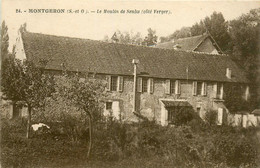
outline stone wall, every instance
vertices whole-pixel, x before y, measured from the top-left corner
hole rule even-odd
[[[175,94],[166,94],[166,79],[161,79],[157,78],[153,80],[154,82],[154,92],[152,93],[145,92],[145,93],[137,93],[136,98],[137,103],[137,107],[142,115],[146,117],[151,120],[155,119],[159,124],[161,121],[161,117],[162,107],[162,103],[160,100],[164,99],[171,100],[178,100],[182,99],[186,100],[191,104],[195,111],[198,111],[199,115],[203,118],[207,110],[217,108],[213,106],[214,101],[214,95],[216,94],[213,88],[214,86],[214,82],[207,82],[207,95],[199,95],[193,96],[192,91],[193,85],[192,81],[182,81],[181,88],[181,93],[177,95]],[[115,101],[119,102],[120,119],[124,121],[138,121],[138,119],[133,113],[133,77],[128,76],[124,76],[124,87],[122,92],[116,91],[109,91],[108,97],[106,101]],[[105,80],[105,76],[100,76],[98,77]]]

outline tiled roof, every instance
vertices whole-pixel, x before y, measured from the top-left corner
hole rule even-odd
[[[163,43],[160,43],[155,47],[169,49],[173,49],[175,45],[177,45],[181,47],[180,50],[187,51],[192,51],[207,37],[209,36],[206,34],[202,35],[194,36],[190,37],[182,38],[172,41]]]
[[[178,106],[185,107],[191,107],[191,104],[189,102],[185,101],[172,101],[162,100],[163,104],[164,102],[165,107],[178,107],[176,106],[180,107]]]
[[[186,51],[195,51],[198,46],[207,38],[209,38],[213,41],[215,42],[212,43],[216,43],[212,37],[210,34],[206,33],[205,34],[196,36],[188,37],[184,38],[180,38],[176,40],[168,42],[162,43],[157,44],[156,46],[157,48],[172,49],[177,46],[179,50]],[[220,53],[222,53],[220,48],[216,45],[214,45]]]
[[[42,60],[48,60],[46,67],[46,69],[58,70],[62,70],[62,63],[69,71],[83,71],[109,74],[128,75],[133,75],[133,68],[132,59],[139,59],[138,72],[145,72],[152,77],[180,79],[187,79],[187,74],[186,70],[188,66],[188,78],[196,80],[204,80],[228,82],[248,82],[242,69],[241,69],[231,60],[229,56],[221,55],[211,55],[180,51],[141,46],[120,44],[116,43],[108,43],[99,41],[83,39],[48,35],[26,32],[22,34],[24,49],[27,59],[32,60],[37,63]],[[227,67],[232,70],[232,79],[228,79],[225,75]]]
[[[259,115],[260,117],[260,109],[255,109],[252,113],[252,114],[257,115]]]

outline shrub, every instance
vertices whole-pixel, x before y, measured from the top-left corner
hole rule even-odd
[[[192,108],[182,107],[184,108],[180,108],[176,113],[174,117],[173,125],[174,124],[178,126],[182,125],[186,125],[189,122],[194,118],[194,112]]]
[[[240,138],[236,136],[232,135],[230,136],[218,136],[214,142],[215,150],[211,153],[215,161],[228,163],[226,164],[229,166],[233,166],[238,167],[242,165],[248,165],[255,166],[256,156],[257,158],[257,152],[252,143],[245,138]]]
[[[93,151],[94,158],[102,160],[113,161],[115,161],[123,158],[129,154],[131,147],[130,147],[132,142],[135,135],[134,128],[129,125],[125,123],[121,123],[115,119],[111,119],[106,122],[98,122],[95,126],[94,144]]]
[[[205,115],[205,119],[206,123],[208,123],[210,125],[215,125],[216,124],[217,116],[217,111],[213,110],[208,110],[210,111],[207,111]]]

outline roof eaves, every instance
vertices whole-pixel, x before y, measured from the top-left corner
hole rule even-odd
[[[193,49],[191,50],[194,51],[205,41],[208,36],[209,35],[205,36],[197,46]]]

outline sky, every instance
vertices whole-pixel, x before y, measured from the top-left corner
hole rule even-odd
[[[189,1],[120,1],[103,1],[69,0],[2,0],[1,5],[1,20],[5,20],[8,27],[10,49],[17,36],[18,29],[20,25],[26,22],[28,31],[32,32],[62,36],[75,37],[98,40],[102,40],[106,34],[111,37],[116,30],[132,32],[140,32],[144,38],[147,33],[147,29],[150,28],[154,29],[159,37],[169,35],[178,29],[184,26],[190,26],[204,18],[211,15],[214,11],[221,12],[227,21],[237,18],[242,14],[248,13],[251,9],[260,8],[260,1],[202,1],[204,2],[197,1],[193,2]],[[119,13],[107,14],[103,12],[106,10],[117,10],[121,13],[121,10],[145,10],[152,10],[152,14],[135,14]],[[29,9],[65,9],[65,13],[29,13]],[[160,14],[154,13],[154,10],[168,10],[169,14]],[[76,11],[79,10],[79,13],[67,13],[68,10]],[[16,9],[20,9],[23,13],[16,13]],[[85,13],[87,11],[95,11],[95,13]],[[103,13],[97,13],[97,10],[101,10]],[[84,13],[80,12],[84,10]]]

